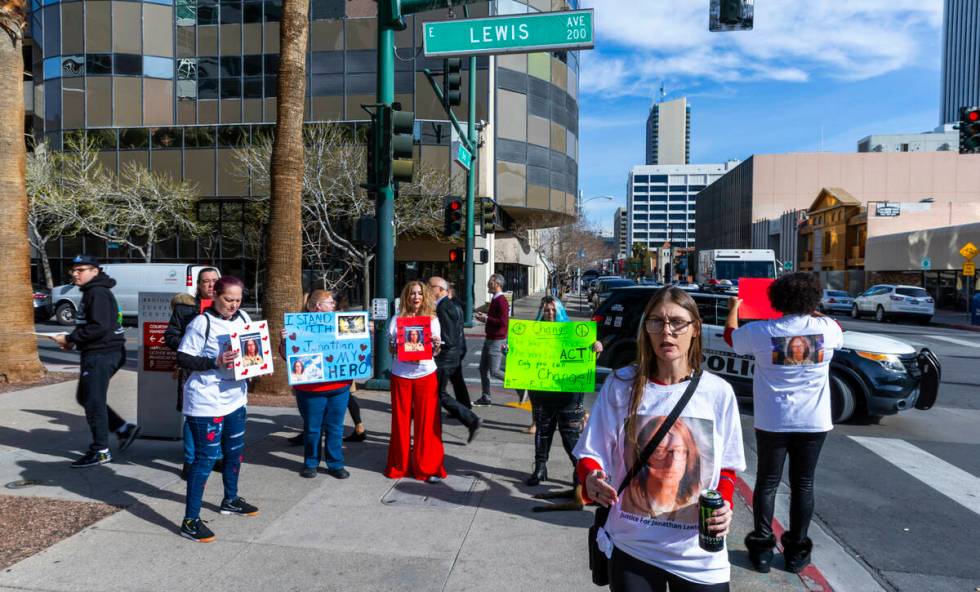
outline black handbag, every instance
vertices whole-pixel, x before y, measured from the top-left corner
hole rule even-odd
[[[640,471],[650,456],[670,430],[696,390],[700,380],[702,372],[698,371],[692,377],[682,396],[641,453],[636,463],[630,469],[617,490],[617,496],[621,495],[629,483]],[[607,520],[610,511],[608,507],[598,506],[594,515],[594,523],[589,529],[588,537],[589,563],[593,583],[598,586],[607,586],[609,582],[608,559],[598,547],[597,538],[599,529],[603,528]]]

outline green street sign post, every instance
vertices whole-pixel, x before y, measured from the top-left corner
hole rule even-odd
[[[423,48],[425,57],[445,57],[516,53],[527,53],[545,51],[591,49],[594,45],[593,9],[584,10],[538,13],[431,22],[423,23]]]
[[[462,143],[459,143],[457,153],[455,157],[456,162],[460,164],[465,170],[470,171],[472,160],[472,155]]]

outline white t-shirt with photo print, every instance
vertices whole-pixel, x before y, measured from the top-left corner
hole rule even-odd
[[[777,319],[749,323],[732,332],[733,349],[738,355],[754,355],[755,363],[753,386],[755,429],[773,432],[824,432],[833,428],[829,374],[833,351],[843,346],[843,331],[832,318],[807,315],[788,315]]]
[[[647,467],[636,476],[611,509],[608,519],[598,538],[599,548],[610,557],[614,546],[627,554],[692,582],[709,584],[728,582],[731,577],[727,551],[713,553],[701,549],[698,543],[697,505],[701,489],[717,489],[721,469],[745,470],[745,462],[737,403],[731,385],[717,376],[705,371],[697,389],[675,424],[647,462]],[[635,454],[626,437],[625,423],[628,413],[635,368],[631,366],[617,371],[607,379],[592,409],[592,413],[573,453],[576,458],[591,458],[602,466],[612,486],[619,487]],[[681,397],[689,382],[663,386],[649,381],[637,411],[637,444],[641,450]]]

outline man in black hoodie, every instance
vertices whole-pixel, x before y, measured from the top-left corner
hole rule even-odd
[[[126,363],[125,337],[121,321],[121,312],[111,290],[117,282],[101,271],[95,256],[79,255],[72,260],[70,271],[73,281],[83,294],[80,308],[76,315],[76,328],[71,334],[57,335],[54,339],[63,350],[77,349],[81,352],[80,371],[76,400],[84,407],[93,440],[87,453],[72,463],[72,468],[83,468],[105,464],[111,461],[109,449],[109,430],[115,432],[119,440],[121,451],[129,447],[138,435],[140,428],[125,421],[107,405],[107,392],[110,379]]]

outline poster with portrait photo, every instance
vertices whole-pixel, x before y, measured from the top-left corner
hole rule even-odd
[[[417,317],[398,317],[396,329],[397,343],[397,358],[401,361],[420,361],[432,359],[433,355],[431,332],[431,318],[427,316]]]
[[[335,314],[336,324],[336,339],[365,339],[370,337],[368,323],[368,312],[340,312]]]
[[[316,354],[308,354],[289,356],[287,361],[289,369],[289,380],[290,384],[299,384],[315,382],[320,382],[324,380],[323,354]]]
[[[271,353],[267,321],[261,321],[253,321],[243,326],[240,331],[218,336],[219,351],[232,351],[236,352],[236,358],[231,366],[236,380],[240,380],[274,373],[273,357]]]
[[[714,422],[710,419],[680,417],[647,460],[646,464],[622,494],[621,511],[640,517],[696,528],[698,517],[698,498],[701,490],[709,488],[713,478],[714,440],[713,436]],[[665,416],[637,416],[637,438],[640,452],[646,446],[666,418]],[[628,442],[623,456],[626,465],[630,466],[638,453]]]
[[[820,364],[824,361],[823,334],[815,335],[802,335],[771,338],[772,350],[772,365],[791,366],[800,366]]]

